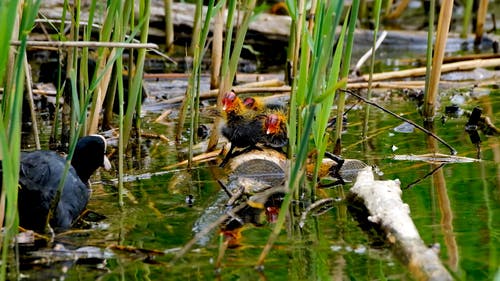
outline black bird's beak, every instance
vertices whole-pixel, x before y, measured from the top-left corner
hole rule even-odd
[[[103,166],[105,170],[110,170],[111,168],[111,164],[107,156],[105,154],[104,156],[103,163],[102,167]]]

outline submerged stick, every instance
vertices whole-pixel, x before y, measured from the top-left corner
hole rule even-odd
[[[401,200],[400,180],[375,181],[371,166],[362,170],[358,175],[355,185],[350,190],[349,199],[353,202],[362,204],[369,213],[367,217],[361,216],[359,217],[380,227],[385,234],[387,239],[394,247],[393,249],[397,256],[407,265],[409,270],[417,280],[452,280],[450,273],[446,270],[435,251],[425,245],[421,238],[415,225],[409,215],[410,211],[408,205]]]
[[[478,68],[494,67],[500,65],[500,58],[494,58],[492,59],[481,59],[464,61],[451,63],[443,64],[441,68],[441,73],[462,70],[466,70]],[[398,71],[393,71],[373,74],[372,81],[378,81],[392,79],[405,78],[417,76],[424,76],[426,72],[426,67],[420,67],[418,68],[410,69]],[[349,82],[355,82],[368,81],[370,75],[366,74],[359,78],[351,79],[350,78]]]
[[[421,126],[414,122],[408,119],[398,115],[395,113],[371,101],[370,101],[359,95],[354,93],[353,91],[345,90],[340,90],[346,92],[354,96],[368,104],[374,106],[391,115],[399,119],[409,123],[417,128],[422,131],[431,136],[440,142],[444,145],[450,150],[450,154],[452,155],[456,155],[457,151],[451,146],[437,135]]]

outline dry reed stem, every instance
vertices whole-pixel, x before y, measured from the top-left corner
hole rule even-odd
[[[25,71],[26,85],[27,85],[26,90],[26,97],[30,112],[32,125],[32,129],[35,142],[36,149],[41,149],[38,127],[36,115],[34,102],[33,95],[32,79],[31,70],[30,66],[28,62],[27,56],[25,53],[23,60],[23,66]]]
[[[432,66],[429,79],[429,84],[424,97],[424,118],[430,121],[434,119],[435,111],[435,104],[438,92],[438,88],[443,66],[443,61],[451,19],[454,0],[444,0],[441,7],[440,12],[437,29],[437,32],[435,40],[434,54],[432,60]]]
[[[224,28],[225,13],[225,9],[220,9],[215,16],[214,22],[211,58],[212,64],[211,62],[210,69],[211,73],[210,80],[210,88],[215,89],[219,87],[221,67],[222,63],[223,46],[224,40],[223,36]]]
[[[500,58],[493,59],[479,59],[470,61],[456,62],[442,65],[441,70],[442,73],[447,72],[464,70],[468,70],[476,68],[483,68],[500,66]],[[425,75],[426,69],[425,67],[421,67],[417,68],[398,71],[385,72],[381,73],[375,73],[372,77],[372,81],[378,81],[392,79],[405,78]],[[357,82],[368,81],[369,75],[364,75],[359,78],[351,79],[351,82]]]
[[[488,4],[488,0],[480,0],[479,5],[477,13],[476,34],[475,40],[475,44],[478,45],[481,43],[483,34],[484,32],[484,25],[486,17]]]
[[[200,162],[205,162],[213,160],[215,160],[217,156],[221,153],[221,149],[220,149],[201,154],[193,157],[193,162],[202,163]],[[167,170],[188,164],[188,160],[183,160],[183,161],[167,166],[162,169]]]

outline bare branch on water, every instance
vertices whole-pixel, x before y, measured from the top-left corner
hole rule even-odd
[[[456,155],[457,151],[445,141],[435,134],[414,122],[408,119],[398,115],[395,113],[381,106],[374,102],[370,101],[367,99],[349,90],[340,89],[340,90],[352,95],[368,104],[378,108],[383,111],[389,114],[414,126],[420,130],[431,136],[440,142],[444,145],[450,150],[450,154],[452,155]]]
[[[99,47],[122,48],[140,48],[159,49],[158,45],[153,43],[132,43],[110,42],[83,41],[28,41],[25,43],[29,46],[52,47],[56,47],[60,48],[67,47]],[[12,41],[10,45],[18,46],[22,43],[19,41]]]

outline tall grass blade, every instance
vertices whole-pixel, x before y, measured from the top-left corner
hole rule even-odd
[[[468,33],[469,35],[470,25],[471,21],[473,4],[474,0],[465,0],[465,5],[463,15],[463,19],[462,32],[461,30],[460,37],[463,38],[467,38]],[[436,6],[432,6],[430,7],[434,7]]]
[[[21,129],[21,119],[23,92],[25,78],[23,65],[25,61],[27,37],[33,26],[36,15],[40,5],[40,0],[36,1],[26,1],[22,3],[15,1],[11,4],[1,5],[0,14],[10,18],[11,25],[1,25],[0,31],[4,32],[10,36],[0,43],[0,81],[4,81],[4,77],[9,55],[10,45],[12,37],[18,37],[21,43],[17,50],[13,67],[14,71],[10,77],[11,80],[6,85],[2,100],[3,104],[0,114],[1,119],[0,126],[0,154],[9,156],[2,159],[2,176],[1,201],[5,200],[5,204],[0,201],[0,206],[5,206],[5,210],[0,211],[6,216],[3,218],[4,226],[3,234],[0,239],[2,261],[0,267],[0,279],[5,281],[7,265],[7,256],[10,244],[17,231],[18,220],[17,209],[17,190],[19,174],[20,149]],[[6,18],[2,16],[2,21]]]
[[[374,4],[373,16],[374,18],[375,26],[373,34],[373,41],[371,57],[370,64],[369,76],[368,87],[367,99],[370,100],[372,92],[372,77],[374,69],[375,60],[376,46],[377,39],[380,23],[380,17],[382,2],[381,0],[376,0]],[[370,106],[365,107],[365,111],[363,125],[363,131],[362,135],[363,139],[367,138],[369,118],[370,114]]]
[[[137,103],[141,101],[139,97],[142,86],[143,71],[146,52],[146,49],[139,49],[138,52],[136,66],[136,72],[130,78],[132,81],[131,88],[129,91],[128,103],[125,115],[123,137],[124,143],[128,143],[132,126],[132,120],[135,114],[136,118],[140,118],[140,112],[136,112],[135,113]],[[139,13],[139,24],[135,27],[134,31],[137,32],[140,30],[140,43],[147,43],[149,28],[149,21],[151,14],[151,0],[144,0],[140,2]],[[133,36],[129,39],[132,40]]]
[[[285,196],[276,224],[257,262],[258,266],[262,265],[275,240],[283,227],[292,198],[300,188],[305,188],[305,169],[309,153],[312,147],[324,152],[328,139],[324,134],[335,95],[335,90],[346,82],[338,82],[343,42],[339,43],[340,47],[335,52],[335,33],[336,23],[342,7],[335,2],[318,1],[315,13],[314,22],[309,24],[307,29],[304,18],[295,24],[301,29],[300,46],[300,62],[298,80],[293,86],[290,108],[290,121],[288,125],[291,155],[295,155],[291,160],[291,165],[287,182],[289,191]],[[344,41],[347,25],[345,25],[340,40]],[[314,199],[314,193],[311,189],[311,199]],[[313,139],[313,145],[311,146],[311,135]],[[349,63],[348,59],[342,63]],[[311,184],[313,190],[315,185]],[[316,7],[313,2],[312,7]]]
[[[341,79],[346,79],[348,76],[350,65],[350,61],[351,57],[354,38],[354,33],[356,25],[356,20],[358,16],[359,4],[359,0],[354,0],[352,3],[350,12],[349,21],[348,34],[345,47],[344,54],[345,59],[342,63],[342,67],[340,75]],[[334,153],[337,154],[341,154],[341,135],[343,130],[341,121],[344,113],[345,103],[345,93],[341,91],[339,94],[337,102],[337,117],[334,146],[335,144]]]

